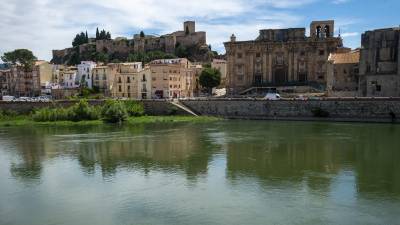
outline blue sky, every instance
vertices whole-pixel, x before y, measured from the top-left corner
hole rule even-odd
[[[65,1],[52,0],[0,0],[1,9],[0,14],[0,54],[18,48],[29,48],[41,59],[51,60],[51,50],[69,47],[75,34],[83,30],[88,30],[89,34],[93,35],[97,26],[111,31],[113,37],[122,36],[131,38],[134,33],[138,33],[143,30],[147,33],[163,34],[183,29],[181,24],[186,20],[196,20],[198,30],[207,31],[207,42],[221,53],[224,53],[223,42],[229,40],[230,34],[235,33],[239,40],[251,40],[257,37],[259,29],[274,28],[304,27],[308,28],[312,20],[321,20],[334,19],[336,36],[340,27],[345,46],[354,48],[359,47],[361,33],[367,30],[389,27],[398,27],[400,23],[400,0],[383,0],[379,1],[369,0],[269,0],[204,0],[198,1],[176,0],[72,0]]]

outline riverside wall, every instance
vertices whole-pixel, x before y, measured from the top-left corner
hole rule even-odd
[[[377,98],[375,99],[339,99],[309,100],[305,101],[299,100],[285,100],[273,101],[250,99],[215,99],[181,100],[180,103],[199,115],[220,117],[230,119],[279,120],[306,120],[329,121],[375,122],[393,122],[400,123],[400,98]],[[33,110],[48,107],[69,107],[78,101],[58,101],[46,103],[32,102],[6,102],[0,101],[0,110],[12,110],[21,113],[28,113]],[[169,101],[161,100],[142,100],[147,115],[191,115],[183,110],[172,105]],[[314,114],[316,109],[330,114],[326,117],[322,117]],[[94,100],[88,102],[92,105],[99,105],[103,104],[104,100]]]
[[[299,100],[285,100],[273,101],[249,99],[231,99],[195,100],[186,100],[181,102],[196,113],[203,115],[216,116],[231,119],[256,119],[279,120],[309,120],[367,122],[400,122],[400,99],[340,99],[318,100],[309,100],[305,101]],[[315,114],[315,109],[329,113],[328,116],[322,117]]]

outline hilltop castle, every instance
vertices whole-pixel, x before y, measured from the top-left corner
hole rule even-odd
[[[186,48],[191,48],[196,50],[196,52],[205,53],[209,51],[206,39],[206,32],[202,31],[196,31],[195,22],[193,21],[186,21],[183,25],[183,30],[160,36],[135,34],[132,40],[122,37],[115,38],[114,40],[100,40],[90,39],[89,43],[81,45],[77,48],[68,48],[61,50],[53,50],[53,57],[52,62],[58,64],[68,64],[74,54],[78,53],[84,59],[94,53],[105,53],[116,58],[126,58],[130,53],[134,53],[154,51],[160,51],[173,54],[178,46],[182,46]],[[205,56],[197,55],[200,59]]]

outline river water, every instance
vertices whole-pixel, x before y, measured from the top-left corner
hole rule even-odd
[[[160,224],[327,224],[400,224],[400,125],[386,124],[246,121],[223,121],[214,123],[129,126],[120,127],[108,125],[83,127],[16,127],[0,128],[0,224],[21,225],[25,224],[40,225],[66,224],[77,225],[95,224],[99,225]]]

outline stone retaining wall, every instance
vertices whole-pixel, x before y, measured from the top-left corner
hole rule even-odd
[[[305,101],[297,100],[285,100],[275,101],[244,99],[214,99],[212,100],[181,100],[181,103],[199,115],[215,116],[232,119],[259,119],[282,120],[319,120],[342,121],[358,121],[381,122],[400,122],[400,99],[346,99],[312,100]],[[57,101],[53,103],[12,102],[4,102],[0,101],[0,110],[11,110],[23,113],[27,113],[35,109],[46,107],[67,107],[76,103],[76,101]],[[143,100],[146,115],[190,115],[183,110],[174,106],[167,101],[161,100]],[[315,115],[315,109],[329,113],[329,117],[319,117]],[[88,102],[92,105],[104,104],[102,100],[94,100]]]
[[[349,100],[342,99],[334,100],[310,100],[306,101],[296,100],[283,100],[277,101],[257,100],[233,99],[231,100],[226,99],[222,100],[186,100],[181,102],[195,112],[202,115],[217,116],[227,118],[255,119],[290,120],[322,120],[345,121],[359,121],[382,122],[398,122],[400,118],[400,99],[379,99],[359,100],[355,99]],[[329,117],[319,117],[315,115],[315,109],[329,113]]]

